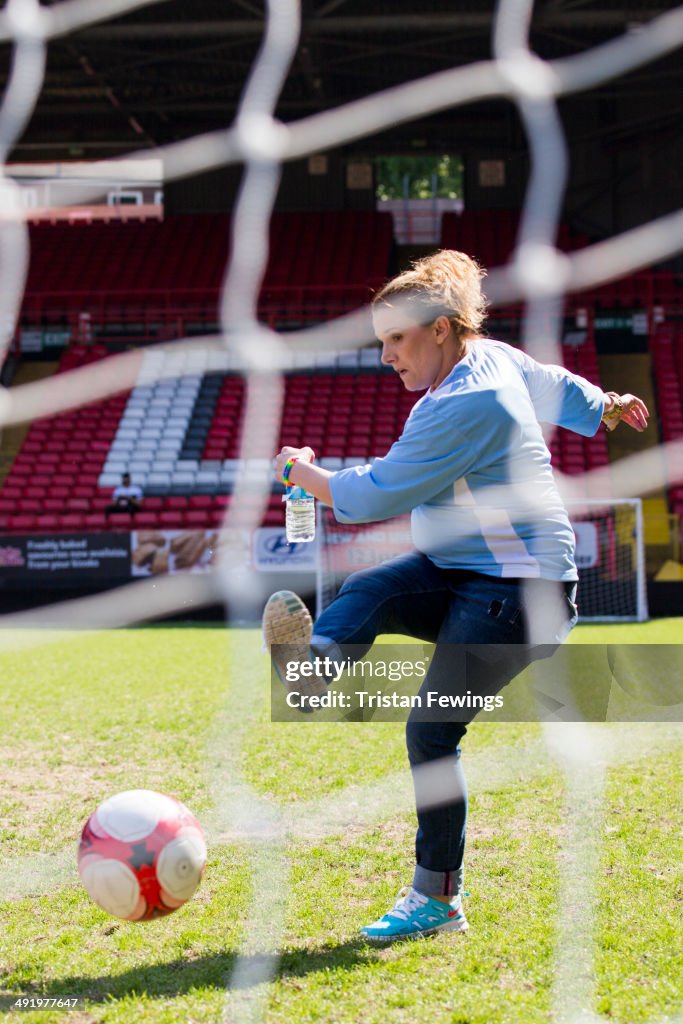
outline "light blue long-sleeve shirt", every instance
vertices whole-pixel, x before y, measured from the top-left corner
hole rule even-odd
[[[558,366],[544,365],[501,341],[478,339],[439,387],[421,397],[412,409],[401,435],[386,455],[369,465],[341,470],[329,478],[335,516],[341,523],[356,523],[387,519],[410,511],[413,544],[439,567],[467,569],[488,575],[511,578],[536,577],[565,581],[577,579],[574,556],[575,538],[552,474],[549,452],[539,422],[554,423],[585,436],[593,436],[600,425],[605,395],[598,387]]]

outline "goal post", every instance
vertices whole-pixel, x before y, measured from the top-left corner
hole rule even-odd
[[[567,508],[577,541],[576,558],[579,575],[579,603],[580,621],[611,622],[644,621],[648,618],[642,502],[640,498],[603,500],[585,500],[567,503]]]
[[[579,574],[579,622],[617,622],[644,621],[648,618],[646,589],[642,500],[635,499],[586,500],[568,503],[567,508],[577,541],[576,557]],[[376,523],[353,526],[338,524],[330,509],[318,504],[318,551],[316,581],[316,610],[317,616],[332,602],[345,578],[356,570],[371,567],[412,549],[409,516]]]

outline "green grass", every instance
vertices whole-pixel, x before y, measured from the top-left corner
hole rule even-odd
[[[272,983],[240,989],[232,1019],[248,1019],[249,1000],[263,998],[267,1024],[290,1022],[484,1024],[554,1024],[553,985],[562,872],[569,852],[562,845],[568,829],[563,776],[547,753],[539,724],[475,723],[463,744],[472,797],[467,858],[469,934],[375,949],[358,940],[358,927],[384,912],[411,872],[414,821],[401,724],[270,723],[268,665],[256,631],[169,627],[42,637],[42,645],[0,652],[3,778],[0,802],[0,1019],[49,1022],[201,1022],[222,1020],[230,973],[242,951],[254,959],[274,945],[265,928],[256,935],[249,926],[250,906],[259,893],[278,907],[278,867],[289,871],[279,960]],[[600,823],[593,958],[593,1011],[618,1024],[671,1020],[681,1012],[680,855],[681,732],[672,723],[590,725],[600,749],[610,750],[605,813]],[[210,859],[202,886],[190,904],[170,917],[141,926],[114,921],[92,904],[77,880],[74,851],[81,825],[98,802],[116,791],[136,787],[162,789],[187,803],[208,828]],[[675,643],[680,639],[680,619],[633,626],[582,627],[572,642]],[[12,999],[24,994],[85,997],[79,1010],[65,1018],[61,1011],[9,1013]],[[280,821],[285,837],[280,848],[244,835],[244,792],[248,809],[258,806]]]

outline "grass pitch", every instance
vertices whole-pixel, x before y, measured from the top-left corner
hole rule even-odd
[[[80,998],[68,1024],[248,1020],[381,1024],[428,1020],[434,1024],[549,1024],[562,1019],[557,948],[561,929],[562,878],[569,869],[567,785],[536,724],[474,723],[463,744],[471,801],[466,887],[471,931],[377,949],[358,939],[358,927],[387,910],[398,889],[410,881],[414,821],[401,724],[270,723],[269,665],[256,630],[162,627],[93,634],[23,636],[21,649],[0,648],[3,777],[0,792],[0,1020],[64,1021],[64,1010],[13,1012],[17,997]],[[681,1011],[680,856],[681,726],[656,722],[589,726],[597,746],[606,756],[606,798],[595,841],[595,887],[586,984],[592,1012],[619,1024],[673,1020]],[[170,917],[142,925],[115,921],[91,903],[77,878],[74,850],[82,823],[102,798],[129,787],[161,789],[185,801],[207,828],[210,855],[205,878],[192,903]],[[635,626],[582,627],[572,642],[673,643],[680,641],[680,619]],[[239,989],[227,992],[234,970],[240,970]],[[260,980],[258,970],[270,962],[272,980]],[[577,911],[588,894],[575,892]]]

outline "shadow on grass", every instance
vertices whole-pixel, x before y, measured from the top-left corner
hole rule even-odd
[[[35,985],[22,992],[0,992],[0,1012],[9,1010],[18,998],[60,998],[77,997],[91,1003],[101,1003],[131,996],[145,996],[149,998],[160,998],[185,994],[195,989],[227,990],[239,953],[233,950],[189,960],[179,959],[100,976],[75,976],[56,979],[43,985]],[[379,952],[360,938],[340,944],[292,948],[281,954],[275,970],[275,978],[301,977],[317,971],[338,968],[352,969],[357,965],[371,961]],[[249,968],[263,962],[264,955],[256,954],[245,958],[246,976],[252,976]]]

